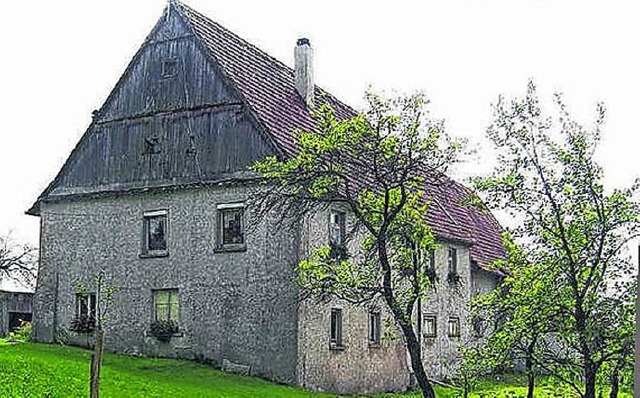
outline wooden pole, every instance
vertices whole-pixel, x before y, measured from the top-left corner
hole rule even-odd
[[[104,333],[101,329],[97,329],[95,335],[96,333],[96,340],[95,344],[94,353],[92,353],[91,370],[90,397],[91,398],[99,398],[99,387],[100,379],[101,363],[103,347],[103,339]]]

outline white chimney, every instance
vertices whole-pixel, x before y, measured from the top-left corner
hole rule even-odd
[[[295,85],[298,92],[307,107],[313,107],[314,89],[313,60],[313,50],[308,39],[306,38],[297,39],[297,43],[294,54],[295,64]]]

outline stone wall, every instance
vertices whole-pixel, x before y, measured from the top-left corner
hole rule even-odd
[[[369,341],[369,306],[355,306],[338,300],[318,301],[311,299],[302,302],[300,306],[299,329],[298,377],[300,386],[320,391],[327,391],[345,394],[405,390],[409,384],[409,375],[405,345],[401,339],[387,340],[383,338],[380,345],[371,345]],[[327,244],[329,237],[329,209],[325,209],[307,220],[303,226],[301,256],[306,257],[313,248]],[[342,325],[343,345],[342,349],[333,349],[330,345],[330,316],[332,308],[342,308]],[[386,333],[384,320],[390,318],[384,303],[379,303],[374,307],[381,312],[382,334]],[[349,245],[350,254],[358,253],[357,238],[353,238]],[[347,213],[347,231],[353,226],[353,220]],[[342,211],[347,211],[345,207],[334,203],[333,208]]]
[[[438,280],[435,291],[431,291],[428,298],[422,301],[422,317],[421,333],[423,364],[429,377],[441,380],[446,378],[450,373],[456,361],[456,355],[458,347],[467,343],[470,339],[470,292],[471,274],[469,252],[468,247],[462,245],[445,242],[441,242],[435,252],[436,272]],[[456,248],[458,262],[457,269],[460,279],[459,283],[452,283],[447,280],[448,270],[448,248]],[[437,324],[436,337],[427,337],[424,328],[424,315],[435,315]],[[448,323],[450,317],[457,317],[460,321],[460,337],[452,337],[448,335]]]
[[[151,355],[206,359],[220,366],[224,358],[231,363],[250,367],[251,374],[286,383],[295,383],[297,347],[297,290],[294,280],[294,266],[297,261],[298,235],[295,230],[279,228],[272,219],[266,219],[246,234],[246,252],[216,252],[217,204],[244,201],[252,194],[247,188],[238,186],[203,188],[92,199],[70,202],[42,203],[41,260],[35,304],[35,334],[38,341],[64,340],[88,345],[87,336],[69,331],[69,322],[74,315],[76,284],[80,283],[95,291],[94,277],[103,269],[106,283],[118,288],[106,328],[106,350]],[[180,333],[168,343],[160,342],[148,333],[152,318],[152,289],[174,288],[179,290]],[[143,212],[159,209],[168,210],[168,255],[164,257],[142,258]]]

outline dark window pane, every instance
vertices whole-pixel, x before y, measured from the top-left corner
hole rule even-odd
[[[450,248],[449,251],[448,259],[448,263],[449,273],[452,274],[457,274],[457,250],[454,248]]]
[[[222,211],[222,245],[235,244],[244,244],[244,234],[242,218],[243,213],[242,209],[235,209],[231,210],[226,210]]]
[[[166,250],[167,245],[166,242],[166,216],[155,216],[146,218],[147,226],[147,241],[148,247],[146,248],[150,251]]]
[[[346,233],[346,217],[345,213],[339,212],[332,212],[330,215],[330,223],[329,227],[330,233],[329,237],[330,239],[330,243],[334,245],[342,245],[345,243]]]
[[[162,77],[172,77],[177,75],[178,64],[178,60],[175,58],[167,58],[162,61]]]
[[[425,328],[424,332],[426,337],[436,337],[437,335],[437,319],[435,316],[431,315],[426,315],[424,324]]]
[[[380,343],[380,312],[370,312],[370,322],[369,339],[371,343],[378,344]]]
[[[331,309],[330,332],[330,340],[331,344],[337,346],[341,346],[342,342],[342,321],[341,317],[342,311],[339,309]]]

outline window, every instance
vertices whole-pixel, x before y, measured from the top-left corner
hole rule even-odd
[[[433,249],[428,252],[427,257],[424,261],[426,271],[427,270],[435,270],[436,266],[435,259],[435,249],[434,251]]]
[[[483,318],[476,316],[475,315],[472,319],[472,325],[475,338],[479,338],[483,337],[485,329],[486,329],[486,322]]]
[[[92,293],[86,294],[82,294],[78,293],[80,294],[76,294],[76,317],[81,318],[91,319],[95,320],[96,314],[96,294]]]
[[[224,204],[218,205],[218,248],[225,250],[245,250],[244,212],[244,204],[240,203],[234,204]]]
[[[161,76],[164,78],[170,78],[176,76],[178,71],[178,59],[176,58],[166,58],[162,60],[162,67]]]
[[[425,337],[437,337],[437,319],[436,315],[430,315],[432,314],[428,315],[424,315],[424,333]]]
[[[449,248],[448,253],[448,271],[450,275],[457,275],[457,249],[453,248]]]
[[[70,321],[69,330],[80,333],[87,333],[91,332],[95,329],[97,313],[96,312],[96,294],[92,293],[78,293],[76,296],[76,302],[75,317]]]
[[[449,317],[448,326],[448,336],[451,337],[460,337],[460,319],[457,317]]]
[[[342,348],[342,310],[334,308],[335,309],[331,309],[330,324],[330,347],[335,349],[336,348]]]
[[[330,214],[329,227],[329,234],[330,244],[337,246],[341,246],[345,244],[346,236],[346,214],[343,212],[332,211]]]
[[[369,313],[369,341],[370,345],[379,345],[381,338],[381,318],[380,311],[376,310],[371,310]]]
[[[144,234],[143,255],[166,255],[167,251],[167,210],[160,210],[158,211],[146,212],[144,215]]]
[[[153,313],[154,321],[159,322],[170,322],[177,325],[179,321],[179,310],[178,289],[163,289],[161,290],[153,290]]]

